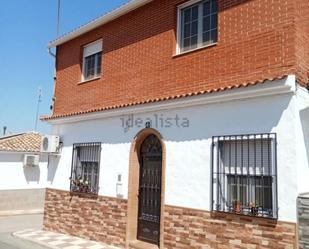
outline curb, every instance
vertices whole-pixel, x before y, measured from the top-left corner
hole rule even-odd
[[[0,211],[0,217],[4,216],[8,216],[23,215],[40,214],[44,214],[44,210],[42,209],[35,209],[31,210],[23,210],[7,211]]]

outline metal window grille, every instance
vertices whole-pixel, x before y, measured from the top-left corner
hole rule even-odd
[[[73,145],[73,152],[71,178],[70,187],[71,191],[76,192],[80,192],[97,194],[99,189],[99,171],[100,161],[101,147],[101,143],[80,143]]]
[[[276,158],[277,150],[276,146],[277,142],[276,134],[271,133],[267,134],[262,134],[222,136],[216,136],[212,138],[212,196],[212,210],[224,212],[231,212],[241,214],[272,218],[277,218],[278,214],[277,199],[277,162]]]

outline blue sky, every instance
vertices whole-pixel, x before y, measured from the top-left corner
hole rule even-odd
[[[0,128],[0,137],[2,134],[2,127],[7,126],[9,132],[13,133],[34,130],[38,95],[38,88],[42,88],[43,95],[40,107],[40,115],[50,114],[49,106],[50,107],[53,90],[53,82],[54,62],[53,58],[48,55],[46,47],[48,42],[56,37],[57,0],[10,0],[1,2],[0,17]],[[61,10],[60,33],[65,33],[89,21],[90,20],[103,14],[128,1],[126,0],[114,0],[110,1],[98,0],[61,0]],[[45,133],[50,133],[50,126],[39,121],[38,126],[38,131]]]

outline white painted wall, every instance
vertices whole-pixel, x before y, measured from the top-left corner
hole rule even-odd
[[[297,102],[297,107],[298,111],[296,114],[295,120],[297,128],[295,130],[297,138],[297,157],[298,173],[299,171],[298,178],[298,194],[305,193],[309,193],[309,134],[309,105],[308,90],[302,87],[298,87],[296,96]]]
[[[0,190],[11,190],[30,189],[34,189],[45,188],[47,183],[47,156],[40,156],[40,163],[38,167],[23,167],[23,160],[24,154],[20,153],[0,152]]]
[[[100,195],[116,197],[117,174],[122,173],[124,198],[127,198],[129,157],[130,148],[134,137],[144,126],[145,121],[149,119],[153,121],[152,126],[161,133],[165,141],[167,158],[166,173],[166,204],[206,210],[210,210],[210,166],[211,140],[212,136],[228,134],[247,134],[276,132],[278,140],[278,193],[279,219],[286,221],[296,221],[296,199],[300,189],[309,189],[308,176],[297,171],[306,167],[308,173],[308,158],[297,159],[301,155],[308,154],[309,142],[305,143],[307,151],[303,149],[303,134],[297,132],[301,124],[305,133],[309,134],[308,124],[309,120],[308,110],[304,109],[299,112],[299,97],[293,93],[277,95],[203,105],[138,114],[134,118],[140,123],[140,127],[135,126],[125,132],[122,126],[124,116],[84,121],[67,124],[53,125],[54,134],[60,135],[64,145],[61,157],[50,159],[48,178],[51,187],[58,189],[69,190],[69,179],[71,172],[72,144],[82,142],[102,142],[102,148],[100,172]],[[154,114],[161,117],[174,119],[177,114],[180,119],[187,118],[191,124],[186,128],[177,127],[174,121],[173,127],[161,127],[160,122],[156,126]],[[309,99],[304,93],[303,98]]]

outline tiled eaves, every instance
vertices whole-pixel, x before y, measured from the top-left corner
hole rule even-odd
[[[217,88],[201,91],[187,93],[183,94],[168,96],[157,98],[149,99],[133,102],[110,106],[95,108],[82,111],[62,114],[57,115],[45,116],[41,117],[41,120],[44,121],[52,120],[86,114],[111,110],[128,107],[140,105],[153,103],[183,98],[190,97],[207,94],[219,92],[246,87],[252,86],[260,84],[264,84],[264,83],[282,79],[288,76],[288,73],[280,76],[270,78],[266,78],[262,80],[258,80],[253,82],[249,82],[240,84]]]

